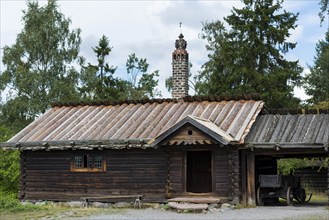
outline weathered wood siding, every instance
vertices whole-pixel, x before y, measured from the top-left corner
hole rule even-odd
[[[215,189],[212,190],[217,193],[220,197],[224,197],[228,198],[230,193],[230,189],[229,170],[229,163],[228,159],[229,155],[227,150],[225,149],[219,149],[213,151],[214,155],[214,159],[213,163],[214,169],[213,179],[215,179]]]
[[[186,152],[181,150],[171,150],[167,153],[169,154],[168,163],[168,175],[167,192],[167,196],[170,197],[181,195],[185,192],[185,156]]]
[[[21,158],[22,164],[21,171],[20,198],[23,200],[53,200],[62,201],[79,200],[80,197],[94,195],[92,196],[112,194],[144,194],[147,201],[160,201],[165,199],[165,188],[167,173],[167,163],[164,152],[158,150],[106,150],[106,172],[70,172],[70,165],[72,152],[78,151],[25,151],[21,153]]]
[[[301,185],[301,187],[312,190],[317,191],[326,192],[326,191],[328,187],[328,181],[327,183],[328,173],[327,168],[323,168],[319,171],[319,167],[309,167],[307,168],[295,170],[294,175],[300,177]]]
[[[208,151],[208,150],[212,152],[212,175],[213,185],[212,193],[222,198],[231,200],[239,197],[240,192],[239,173],[239,154],[237,149],[229,150],[229,148],[223,148],[218,146],[214,147],[209,147],[201,146],[199,147],[174,147],[165,149],[169,156],[168,173],[167,196],[170,197],[180,196],[186,194],[186,152],[192,150],[197,150]]]

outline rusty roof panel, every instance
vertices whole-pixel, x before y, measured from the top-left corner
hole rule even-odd
[[[329,141],[329,114],[314,114],[292,115],[259,115],[251,130],[246,138],[246,143],[259,144],[277,143],[278,144],[283,143],[287,143],[291,144],[295,143],[302,144],[300,143],[309,144],[327,144]]]
[[[116,105],[74,106],[57,106],[49,110],[38,119],[24,129],[7,142],[29,142],[52,141],[87,141],[129,139],[150,139],[155,137],[189,115],[211,121],[225,132],[229,131],[234,138],[239,134],[239,142],[243,143],[242,139],[251,126],[263,105],[262,101],[247,100],[233,101],[192,101],[186,102],[168,101],[164,100],[163,102],[125,103]]]

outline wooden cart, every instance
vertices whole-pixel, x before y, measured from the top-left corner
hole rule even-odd
[[[305,189],[300,187],[300,179],[299,177],[279,175],[259,175],[259,186],[257,190],[257,205],[263,205],[267,201],[277,201],[281,198],[286,200],[287,205],[292,205],[295,199],[298,203],[305,203],[310,200],[312,195],[311,194],[309,198],[306,202],[306,196]]]

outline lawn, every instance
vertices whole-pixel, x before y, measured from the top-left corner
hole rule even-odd
[[[121,212],[124,212],[124,209],[112,208],[92,208],[94,207],[83,208],[73,207],[75,208],[54,204],[49,204],[47,205],[38,206],[34,205],[28,205],[28,208],[12,209],[7,210],[1,209],[0,212],[0,219],[27,219],[41,219],[39,218],[46,219],[68,219],[79,218],[88,216],[96,214],[109,214]]]

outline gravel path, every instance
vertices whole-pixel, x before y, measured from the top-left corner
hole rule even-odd
[[[321,219],[329,219],[329,209],[324,206],[300,206],[296,207],[292,206],[279,206],[272,207],[266,206],[268,207],[247,208],[241,209],[229,210],[222,212],[217,210],[212,212],[204,213],[177,213],[173,211],[149,208],[140,210],[135,209],[131,209],[123,210],[117,213],[108,215],[103,214],[91,216],[83,219],[95,220],[106,219],[187,219],[191,220],[196,219],[218,219],[216,220],[233,219],[241,220],[250,219],[256,220],[258,219],[262,220],[291,219],[310,219],[314,220]]]

